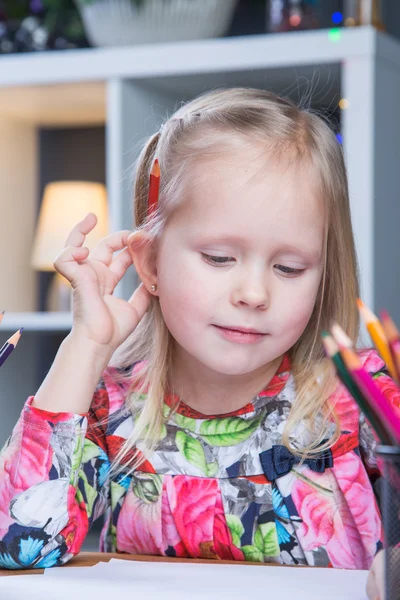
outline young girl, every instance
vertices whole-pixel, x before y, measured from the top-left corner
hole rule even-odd
[[[368,570],[382,544],[382,525],[371,482],[377,477],[373,433],[346,390],[338,384],[322,349],[321,332],[337,320],[355,342],[358,332],[356,262],[342,149],[326,123],[317,116],[267,92],[248,88],[209,92],[181,107],[148,142],[138,161],[135,188],[136,230],[112,233],[90,254],[83,242],[97,221],[91,213],[74,228],[54,265],[73,285],[73,325],[36,397],[29,398],[1,456],[0,501],[0,564],[12,569],[61,565],[78,553],[93,521],[105,514],[100,550],[182,557],[196,557]],[[400,396],[375,351],[362,351],[362,361],[391,400],[398,405]],[[142,282],[128,301],[114,297],[112,292],[133,262]],[[161,168],[160,189],[155,210],[148,207],[149,177],[156,158]],[[370,577],[370,596],[377,595],[383,568],[376,561]]]

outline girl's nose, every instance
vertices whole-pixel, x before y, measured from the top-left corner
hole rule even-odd
[[[234,305],[241,305],[264,310],[268,308],[270,301],[268,288],[264,272],[263,276],[253,276],[249,273],[245,274],[241,282],[234,290],[232,294],[232,301]]]

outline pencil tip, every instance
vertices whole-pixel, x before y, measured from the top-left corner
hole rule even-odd
[[[24,329],[24,327],[22,327],[19,329],[19,333],[21,334]]]
[[[347,348],[352,348],[353,344],[352,340],[349,337],[339,325],[340,324],[334,323],[331,328],[331,330],[333,337],[340,347]]]
[[[151,174],[156,177],[160,177],[160,167],[158,159],[156,158],[154,161],[151,171]]]

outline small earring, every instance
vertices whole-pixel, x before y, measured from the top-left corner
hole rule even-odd
[[[151,287],[151,291],[154,292],[157,290],[157,286],[156,284],[152,284]]]

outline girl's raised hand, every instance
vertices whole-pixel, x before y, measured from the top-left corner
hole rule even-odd
[[[73,289],[73,322],[72,333],[93,343],[111,355],[136,327],[149,307],[151,296],[142,284],[138,287],[128,301],[112,296],[115,288],[133,262],[127,247],[127,238],[132,232],[128,230],[119,231],[111,234],[101,240],[91,253],[84,245],[85,237],[96,225],[97,219],[94,214],[90,213],[75,226],[69,235],[64,248],[54,262],[55,269],[69,281]]]

